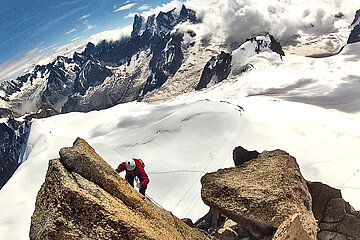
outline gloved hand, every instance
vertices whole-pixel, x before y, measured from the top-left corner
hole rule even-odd
[[[139,179],[136,175],[135,180],[137,189],[138,188],[142,187],[141,186],[141,184]]]

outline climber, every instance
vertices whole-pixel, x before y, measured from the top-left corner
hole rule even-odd
[[[122,171],[126,170],[126,173],[125,178],[128,183],[133,187],[134,187],[134,181],[135,177],[138,177],[139,181],[140,181],[139,192],[143,195],[145,196],[145,192],[147,188],[147,184],[149,183],[149,179],[144,169],[144,164],[142,160],[140,159],[132,158],[122,163],[121,163],[115,171],[118,173],[122,172]]]

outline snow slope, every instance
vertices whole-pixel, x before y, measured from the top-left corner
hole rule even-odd
[[[110,109],[85,113],[71,113],[34,121],[29,138],[26,160],[0,192],[0,239],[28,239],[29,228],[37,192],[44,180],[49,159],[58,157],[60,147],[71,146],[76,137],[81,137],[88,141],[103,158],[114,168],[121,162],[130,157],[139,157],[144,159],[150,179],[148,191],[149,196],[179,217],[189,217],[196,220],[208,211],[200,197],[200,178],[204,173],[214,171],[220,168],[233,166],[232,157],[233,148],[240,145],[250,150],[264,151],[281,148],[296,157],[305,178],[312,181],[321,181],[332,186],[341,188],[343,197],[353,205],[356,209],[360,209],[360,169],[359,153],[360,135],[359,74],[360,44],[354,44],[345,48],[340,55],[317,59],[289,55],[280,60],[277,54],[270,52],[262,52],[246,60],[255,67],[251,72],[237,76],[233,75],[221,83],[203,91],[183,95],[168,103],[149,104],[136,102],[118,105]]]

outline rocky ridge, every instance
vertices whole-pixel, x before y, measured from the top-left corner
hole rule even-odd
[[[255,151],[248,151],[240,146],[234,149],[233,155],[234,163],[240,163],[238,167],[225,169],[205,175],[202,180],[203,184],[202,196],[211,208],[210,212],[194,224],[200,228],[211,232],[220,239],[234,240],[243,239],[264,239],[283,240],[287,239],[350,240],[360,239],[360,212],[351,207],[342,197],[340,191],[319,182],[305,182],[293,157],[282,151],[278,150],[259,154]],[[264,234],[264,224],[272,225],[282,214],[283,221],[277,221],[278,228],[273,230],[273,234],[268,235]],[[286,193],[291,199],[287,201],[283,198],[273,196],[281,196],[281,192]],[[286,187],[288,180],[298,182]],[[278,166],[273,170],[275,161],[279,165],[283,164],[288,167]],[[303,214],[310,216],[311,220],[300,216]],[[270,216],[271,221],[266,223],[266,216]],[[216,192],[222,195],[209,194],[209,192]],[[298,204],[292,204],[302,198]],[[282,182],[273,184],[278,180]],[[309,228],[312,232],[309,236]],[[315,216],[316,222],[312,221]],[[268,168],[269,171],[262,171]],[[289,160],[284,162],[284,158]],[[275,204],[274,200],[279,202]],[[269,187],[274,184],[273,188]],[[307,206],[311,206],[310,210]],[[291,211],[283,211],[286,209]]]
[[[306,182],[302,176],[294,158],[285,152],[280,150],[263,152],[236,167],[220,170],[214,173],[208,173],[202,179],[202,198],[211,208],[210,212],[194,224],[188,219],[179,220],[175,216],[143,197],[122,178],[82,139],[77,138],[72,147],[61,148],[59,159],[50,160],[45,182],[38,193],[35,210],[32,217],[30,233],[30,239],[78,239],[82,238],[101,239],[190,239],[264,240],[269,239],[277,240],[294,239],[310,240],[315,239],[323,240],[340,239],[360,239],[360,214],[342,199],[340,191],[321,183]],[[247,149],[241,148],[241,152],[245,153]],[[252,154],[242,154],[247,158]]]
[[[227,78],[230,73],[231,69],[231,62],[232,58],[231,54],[230,54],[223,51],[217,56],[213,56],[207,63],[204,68],[199,82],[195,88],[195,90],[199,90],[207,87],[210,82],[214,84],[222,81]]]
[[[263,51],[271,51],[278,54],[281,60],[285,54],[279,42],[277,42],[273,36],[268,33],[264,34],[266,35],[261,35],[248,39],[238,48],[232,52],[231,71],[230,73],[232,77],[236,77],[254,68],[254,66],[247,62],[249,58]]]
[[[192,228],[165,210],[158,207],[138,193],[99,156],[92,147],[83,140],[78,138],[74,143],[73,147],[64,148],[60,149],[60,159],[50,160],[45,182],[38,194],[36,201],[36,208],[31,220],[30,239],[161,239],[212,239],[207,234],[197,229]]]
[[[354,18],[351,24],[350,23],[350,27],[353,27],[360,24],[360,10],[357,10],[355,14]]]
[[[202,198],[207,205],[233,220],[246,229],[254,236],[258,239],[270,239],[285,220],[293,216],[298,217],[301,223],[300,225],[306,233],[304,239],[316,239],[316,226],[315,219],[311,210],[311,196],[307,188],[306,182],[302,176],[294,158],[290,156],[284,151],[277,150],[270,152],[263,152],[255,159],[253,159],[235,168],[222,169],[215,173],[209,173],[203,176],[201,180],[202,186]]]

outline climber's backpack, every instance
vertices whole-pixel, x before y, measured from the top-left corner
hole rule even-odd
[[[134,160],[138,160],[141,164],[142,168],[146,167],[145,166],[145,165],[142,159],[138,159],[134,158]]]

